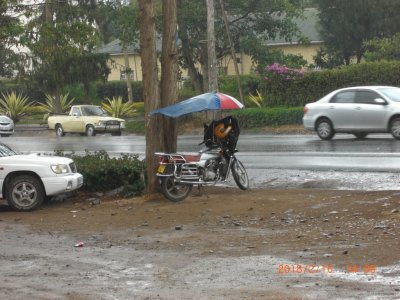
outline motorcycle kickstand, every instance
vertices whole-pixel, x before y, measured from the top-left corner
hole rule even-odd
[[[206,190],[203,185],[198,185],[198,188],[199,196],[201,195],[201,191],[203,191],[206,196],[206,197],[208,200],[209,196],[207,192],[206,191]]]

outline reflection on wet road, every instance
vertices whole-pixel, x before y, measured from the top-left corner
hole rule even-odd
[[[240,151],[238,155],[248,168],[261,169],[282,169],[368,171],[399,172],[400,168],[400,141],[393,139],[389,134],[376,134],[362,140],[357,140],[351,135],[337,135],[332,141],[322,141],[313,135],[241,135],[237,147]],[[105,150],[111,155],[118,155],[122,153],[137,153],[143,155],[145,148],[145,137],[138,135],[126,135],[118,137],[107,135],[99,135],[95,137],[85,137],[78,135],[68,135],[58,139],[52,131],[45,131],[41,134],[36,136],[29,136],[29,132],[25,135],[16,135],[2,140],[17,150],[30,153],[35,152],[52,153],[56,150],[81,153],[86,150],[91,151]],[[179,136],[178,141],[178,151],[195,152],[202,148],[198,145],[202,138],[199,134],[189,136]]]

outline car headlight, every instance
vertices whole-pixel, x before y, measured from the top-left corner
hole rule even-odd
[[[103,121],[99,121],[98,124],[98,126],[105,126],[105,123]]]
[[[69,172],[68,165],[64,164],[59,164],[55,165],[51,165],[51,169],[52,169],[54,173],[59,174],[67,173]]]

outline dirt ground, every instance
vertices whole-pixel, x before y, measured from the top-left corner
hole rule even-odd
[[[0,293],[8,299],[100,299],[316,299],[322,297],[333,299],[400,299],[399,237],[400,221],[400,191],[371,192],[311,189],[252,189],[245,191],[230,187],[212,187],[201,193],[194,191],[192,196],[179,203],[169,202],[163,198],[146,200],[141,197],[127,199],[99,194],[80,194],[63,201],[49,203],[39,210],[27,213],[13,212],[6,206],[0,206],[0,256],[3,282],[0,287]],[[74,247],[81,240],[83,247]]]

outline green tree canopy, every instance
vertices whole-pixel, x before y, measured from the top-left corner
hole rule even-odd
[[[391,60],[400,60],[400,33],[397,34],[390,38],[375,39],[365,42],[364,45],[366,49],[365,55],[365,59],[368,61]]]
[[[314,3],[319,10],[319,27],[321,36],[325,44],[325,48],[318,54],[319,64],[324,67],[329,66],[334,66],[338,64],[350,64],[353,57],[355,57],[358,64],[365,53],[364,41],[376,38],[390,37],[395,33],[400,31],[400,24],[398,21],[398,12],[400,8],[400,1],[396,0],[383,0],[379,1],[373,0],[314,0]]]
[[[293,18],[301,15],[303,1],[299,0],[287,0],[283,1],[267,0],[254,0],[250,1],[230,0],[225,0],[225,8],[229,17],[229,25],[236,51],[239,52],[244,51],[251,56],[256,62],[261,61],[265,61],[265,53],[267,53],[266,41],[277,37],[281,37],[290,40],[292,36],[299,33],[298,29],[293,21]],[[197,89],[202,89],[202,78],[201,74],[207,74],[207,19],[206,6],[204,1],[191,0],[178,0],[178,22],[179,28],[178,33],[181,43],[181,54],[179,62],[182,67],[188,69],[189,73],[196,85]],[[216,7],[215,34],[217,38],[216,46],[217,60],[230,53],[229,45],[218,1],[215,1]],[[199,63],[203,70],[198,70],[194,67]],[[280,55],[275,53],[275,56]]]
[[[93,16],[95,5],[95,0],[62,1],[60,0],[47,0],[49,1],[24,5],[24,11],[28,21],[27,22],[24,35],[21,40],[25,46],[29,48],[32,65],[32,75],[43,86],[46,91],[54,94],[59,102],[62,87],[69,82],[72,77],[74,81],[83,76],[78,77],[72,76],[67,72],[72,65],[69,65],[71,57],[77,57],[89,53],[94,47],[98,41],[98,37]],[[59,104],[55,109],[60,110]]]
[[[0,69],[0,76],[7,77],[11,77],[14,73],[15,70],[20,68],[20,64],[21,60],[19,55],[13,50],[19,43],[18,38],[22,31],[22,25],[19,20],[18,16],[19,12],[16,0],[0,0],[0,62],[1,60]]]

